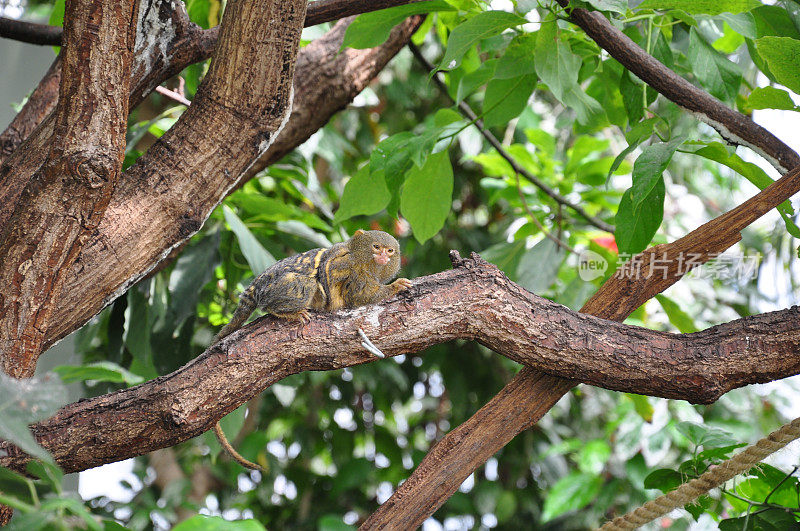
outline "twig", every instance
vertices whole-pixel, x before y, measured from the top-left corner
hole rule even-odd
[[[525,176],[534,185],[555,201],[571,209],[584,218],[592,225],[603,231],[614,233],[615,227],[589,214],[580,206],[572,203],[563,196],[548,186],[521,166],[517,162],[504,148],[495,136],[485,128],[482,121],[467,103],[463,100],[458,103],[458,107],[462,114],[475,124],[480,132],[495,149],[511,166],[514,171]],[[439,77],[439,73],[435,68],[421,53],[418,47],[412,43],[408,44],[413,55],[426,69],[434,73],[432,77],[433,81],[448,98],[455,103],[449,93],[445,84]]]
[[[172,99],[177,102],[187,106],[187,107],[191,105],[191,102],[187,99],[183,95],[179,93],[166,88],[162,86],[157,86],[155,91]]]
[[[516,186],[518,194],[524,209],[531,220],[547,238],[554,242],[558,246],[568,252],[577,254],[577,251],[547,230],[530,209],[522,191],[520,180],[519,173],[515,171]]]

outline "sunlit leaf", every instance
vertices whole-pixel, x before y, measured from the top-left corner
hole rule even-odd
[[[597,497],[602,486],[603,478],[597,475],[574,472],[557,481],[555,485],[551,488],[545,500],[542,512],[542,522],[546,522],[569,511],[579,510],[587,505]]]
[[[415,165],[409,172],[403,188],[400,204],[403,215],[411,225],[415,237],[421,244],[438,232],[442,227],[451,209],[453,186],[453,172],[447,150],[428,157],[425,167],[419,168]]]
[[[457,26],[450,34],[445,54],[438,68],[445,70],[452,70],[458,66],[467,50],[478,42],[491,36],[496,35],[509,28],[526,23],[526,19],[515,14],[502,11],[487,11],[478,14]]]
[[[144,381],[144,378],[129,371],[110,361],[101,361],[83,365],[62,365],[53,368],[53,371],[58,374],[65,383],[90,380],[111,382],[116,383],[124,383],[128,385],[135,385]]]
[[[385,42],[393,28],[411,15],[443,11],[453,11],[453,7],[441,0],[429,0],[420,2],[403,5],[362,14],[355,18],[348,26],[342,44],[342,49],[347,48],[363,49],[375,47]]]

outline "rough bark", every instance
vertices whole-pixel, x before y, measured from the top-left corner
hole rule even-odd
[[[316,316],[308,326],[286,325],[286,321],[265,317],[231,335],[181,369],[138,386],[64,406],[55,416],[31,427],[36,438],[66,471],[72,472],[174,445],[207,431],[220,418],[277,381],[305,370],[332,370],[376,360],[361,346],[360,327],[387,356],[418,352],[431,345],[459,338],[477,340],[507,357],[549,373],[613,389],[708,403],[732,388],[800,373],[800,307],[742,319],[693,334],[670,334],[617,323],[578,313],[532,294],[510,281],[495,267],[476,256],[464,261],[454,253],[455,269],[415,280],[411,290],[383,305]],[[541,405],[530,408],[517,390],[508,394],[516,403],[502,418],[477,430],[483,441],[487,426],[516,425],[514,412],[541,411]],[[0,465],[20,470],[28,458],[6,442],[0,445]],[[542,378],[546,389],[564,391],[560,383],[554,387]]]
[[[246,142],[249,125],[223,108],[206,120],[191,120],[200,131],[188,131],[193,137],[202,134],[202,138],[188,142],[176,140],[189,128],[176,126],[135,165],[128,170],[116,192],[95,237],[87,243],[78,261],[69,273],[47,336],[48,345],[79,327],[146,274],[168,255],[171,248],[178,246],[198,230],[205,219],[230,189],[253,173],[247,168],[259,154],[252,142]],[[328,35],[304,47],[298,59],[295,81],[297,88],[292,113],[283,131],[263,156],[263,160],[273,160],[304,141],[363,88],[405,44],[422,20],[418,16],[398,26],[384,45],[370,50],[339,50],[347,20],[337,24]],[[142,233],[141,227],[148,227],[147,233]]]
[[[212,54],[218,38],[219,27],[204,30],[190,22],[183,3],[175,3],[162,0],[141,0],[135,55],[136,66],[132,69],[130,107],[134,108],[140,103],[159,85],[192,64],[208,59]],[[57,102],[57,87],[60,76],[60,63],[57,59],[12,123],[0,135],[0,163],[20,145],[54,108]],[[308,5],[304,26],[308,27],[358,14],[410,3],[418,0],[385,0],[377,1],[357,0],[316,0]],[[42,32],[53,31],[61,29],[43,26]],[[14,197],[4,195],[0,188],[0,197]],[[2,36],[2,24],[0,24],[0,36]],[[0,220],[2,220],[2,208],[0,208]],[[56,88],[49,88],[54,83]]]
[[[64,74],[60,80],[59,103],[53,120],[55,133],[45,163],[26,185],[3,232],[0,248],[0,285],[4,286],[0,301],[0,358],[4,372],[17,377],[32,376],[41,349],[53,305],[66,273],[77,257],[84,243],[98,224],[108,204],[121,171],[127,123],[129,69],[132,57],[137,2],[131,0],[116,2],[81,2],[74,0],[66,3]]]

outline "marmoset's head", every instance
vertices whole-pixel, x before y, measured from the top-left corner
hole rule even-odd
[[[400,267],[400,253],[399,244],[395,238],[386,232],[375,230],[365,231],[358,229],[349,242],[350,250],[353,254],[357,264],[362,264],[377,276],[383,282],[388,281],[396,275]]]

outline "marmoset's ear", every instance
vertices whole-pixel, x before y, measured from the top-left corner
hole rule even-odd
[[[361,235],[365,233],[365,231],[361,229],[357,229],[354,234],[354,236]]]

